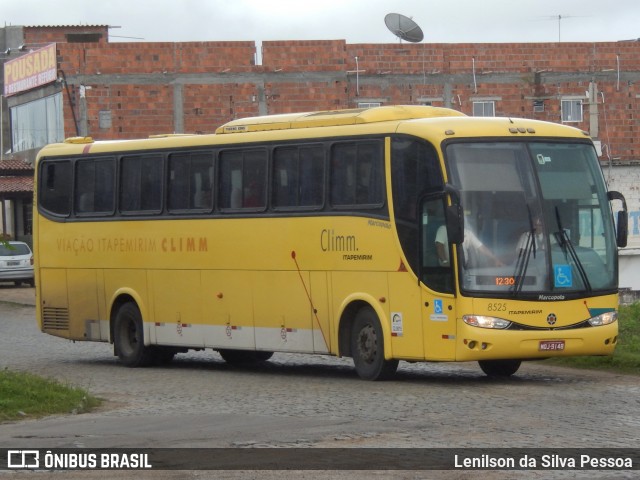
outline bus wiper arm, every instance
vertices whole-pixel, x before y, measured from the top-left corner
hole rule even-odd
[[[567,251],[573,261],[587,291],[591,293],[592,289],[589,280],[583,265],[579,258],[574,246],[569,236],[564,228],[563,228],[558,207],[556,205],[555,210],[556,219],[559,231],[555,235],[558,242],[563,250]]]
[[[531,255],[532,251],[535,259],[536,254],[536,250],[535,229],[532,218],[530,209],[527,206],[528,212],[528,216],[530,227],[524,248],[519,251],[516,263],[515,278],[514,288],[513,286],[512,290],[513,295],[516,296],[520,293],[524,284],[526,273]]]

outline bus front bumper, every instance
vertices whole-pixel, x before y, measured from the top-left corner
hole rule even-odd
[[[482,328],[469,325],[458,319],[458,330],[456,338],[456,361],[468,361],[502,359],[531,359],[564,356],[579,356],[610,355],[614,352],[618,337],[618,325],[617,321],[610,324],[601,326],[570,329],[544,330],[505,330]]]

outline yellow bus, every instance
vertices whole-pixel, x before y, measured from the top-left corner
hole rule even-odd
[[[169,135],[130,141],[96,141],[77,137],[42,149],[37,159],[34,222],[38,321],[42,332],[74,340],[110,342],[122,363],[134,367],[167,362],[186,350],[213,349],[229,363],[266,361],[275,352],[297,352],[352,357],[358,376],[371,380],[389,378],[401,361],[477,361],[487,375],[508,376],[516,372],[523,360],[576,355],[611,355],[617,343],[617,246],[626,242],[626,206],[620,193],[607,192],[594,146],[587,134],[568,126],[514,118],[471,118],[453,110],[421,106],[386,106],[373,108],[266,116],[230,121],[210,135]],[[612,200],[621,200],[618,222],[614,222]]]

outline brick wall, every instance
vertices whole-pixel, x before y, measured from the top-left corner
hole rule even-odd
[[[261,47],[262,64],[256,65],[256,47],[254,42],[227,42],[58,44],[59,62],[71,88],[74,108],[86,118],[87,133],[97,138],[129,138],[167,132],[211,132],[222,123],[241,116],[355,107],[360,102],[380,102],[386,104],[430,103],[472,114],[474,101],[495,101],[495,115],[525,117],[561,122],[561,98],[582,98],[583,120],[572,125],[588,131],[596,126],[598,139],[611,147],[611,156],[622,162],[638,159],[640,152],[637,112],[640,107],[637,84],[640,80],[640,42],[511,44],[348,44],[343,40],[322,41],[264,41]],[[69,134],[74,135],[70,104],[65,97],[65,123]],[[100,112],[110,111],[112,122],[110,128],[99,128]],[[84,99],[80,99],[81,85],[89,86]],[[534,112],[534,102],[543,107],[542,112]]]
[[[109,27],[105,25],[85,26],[80,25],[78,26],[27,26],[23,27],[24,43],[28,45],[55,43],[66,43],[68,39],[67,35],[98,34],[100,43],[104,43],[108,42],[108,34]]]

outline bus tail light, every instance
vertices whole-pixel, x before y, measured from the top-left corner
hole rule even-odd
[[[487,316],[473,315],[464,315],[462,318],[465,323],[472,326],[483,328],[500,329],[504,329],[508,328],[511,324],[511,322],[507,320],[499,318]]]

